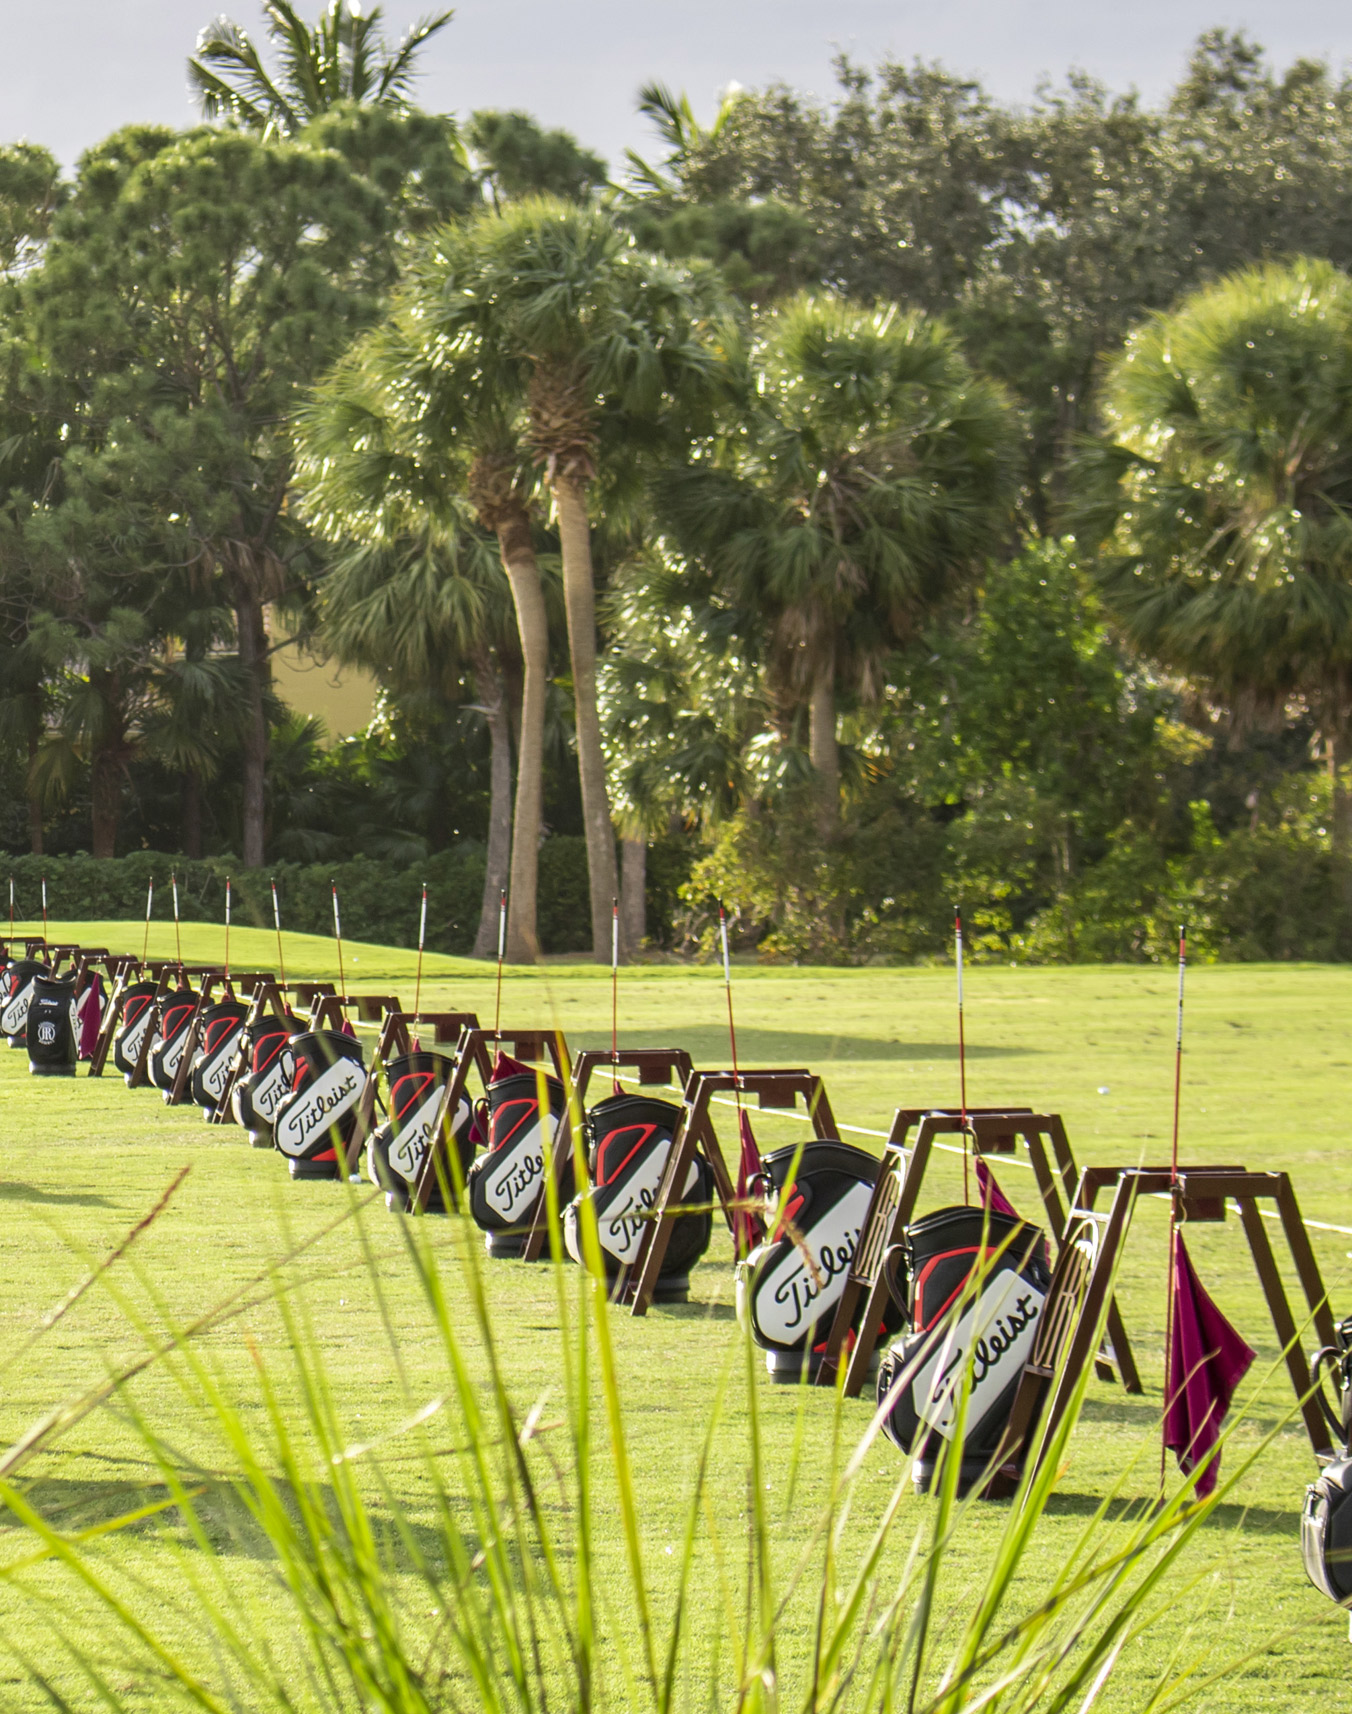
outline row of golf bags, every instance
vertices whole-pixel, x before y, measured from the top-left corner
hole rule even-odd
[[[7,961],[0,970],[0,1033],[6,1037],[10,1048],[28,1052],[30,1072],[36,1075],[74,1076],[78,1060],[90,1057],[97,1035],[103,1000],[103,984],[96,973],[89,972],[78,993],[76,971],[57,974],[45,960],[26,958]]]

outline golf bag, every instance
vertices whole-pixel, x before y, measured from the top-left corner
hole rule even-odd
[[[209,1114],[214,1112],[224,1091],[231,1067],[243,1036],[248,1012],[247,1005],[235,1000],[222,1000],[204,1009],[200,1019],[198,1048],[190,1068],[190,1088],[192,1100]]]
[[[26,1031],[30,1074],[42,1076],[75,1076],[78,1055],[75,977],[73,973],[64,977],[45,974],[35,979],[26,1022]]]
[[[408,1210],[433,1139],[433,1127],[439,1112],[443,1112],[444,1091],[454,1072],[454,1061],[436,1053],[416,1051],[390,1061],[386,1069],[389,1093],[389,1117],[369,1137],[366,1152],[366,1173],[372,1183],[385,1191],[387,1206],[396,1213]],[[458,1154],[462,1177],[467,1174],[474,1156],[477,1134],[470,1103],[462,1094],[455,1113],[444,1111],[449,1137]],[[440,1182],[433,1183],[426,1211],[445,1212],[445,1203]],[[454,1195],[454,1180],[448,1167],[448,1180]]]
[[[253,1147],[268,1148],[273,1147],[273,1124],[278,1106],[290,1089],[291,1064],[285,1055],[292,1034],[299,1031],[296,1018],[267,1013],[257,1020],[249,1031],[249,1071],[238,1079],[232,1093],[231,1108],[234,1119],[247,1130]]]
[[[180,1066],[187,1047],[193,1019],[201,1002],[197,991],[185,987],[167,993],[161,1000],[159,1026],[149,1052],[149,1073],[152,1083],[163,1092],[166,1101],[170,1100]]]
[[[825,1340],[855,1252],[878,1171],[877,1157],[833,1139],[804,1144],[793,1185],[787,1183],[798,1149],[790,1145],[764,1157],[762,1164],[771,1218],[788,1188],[782,1224],[737,1266],[738,1315],[749,1321],[752,1337],[766,1352],[767,1370],[776,1381],[797,1381],[805,1369],[815,1376]],[[900,1326],[901,1316],[892,1311],[893,1325]]]
[[[31,959],[19,959],[9,963],[0,974],[0,1033],[8,1037],[10,1048],[27,1049],[26,1021],[37,978],[49,974],[49,966],[42,961]]]
[[[488,1252],[494,1256],[519,1256],[527,1238],[539,1198],[543,1194],[544,1148],[537,1073],[521,1062],[500,1053],[487,1089],[487,1149],[472,1164],[466,1177],[470,1215],[485,1233]],[[551,1141],[556,1138],[565,1109],[564,1089],[555,1077],[545,1077],[549,1111],[547,1119]],[[561,1200],[570,1200],[575,1190],[570,1166],[560,1190]]]
[[[1342,1456],[1324,1467],[1315,1482],[1307,1486],[1301,1522],[1301,1550],[1306,1571],[1312,1583],[1330,1599],[1343,1606],[1352,1607],[1352,1317],[1337,1326],[1337,1345],[1319,1350],[1311,1366],[1311,1377],[1321,1409],[1334,1432]],[[1338,1387],[1340,1411],[1333,1411],[1320,1384],[1324,1367],[1331,1369]]]
[[[583,1262],[581,1223],[583,1201],[590,1201],[596,1216],[602,1255],[608,1277],[614,1278],[636,1260],[645,1229],[652,1223],[645,1217],[654,1205],[681,1114],[681,1107],[656,1097],[620,1093],[592,1106],[585,1120],[591,1188],[575,1197],[564,1211],[563,1236],[567,1252],[576,1261]],[[712,1234],[713,1177],[707,1162],[697,1155],[690,1167],[679,1201],[698,1211],[681,1215],[675,1222],[654,1294],[658,1301],[683,1301],[688,1297],[690,1268],[706,1253]]]
[[[900,1450],[913,1456],[912,1477],[921,1493],[930,1487],[943,1446],[951,1440],[970,1352],[971,1380],[959,1483],[962,1493],[986,1473],[998,1449],[1037,1330],[1038,1320],[1051,1281],[1045,1243],[1039,1229],[1010,1216],[967,1206],[942,1208],[916,1221],[906,1231],[904,1242],[887,1253],[883,1267],[895,1301],[905,1306],[910,1331],[885,1353],[876,1382],[880,1406],[913,1363],[917,1370],[899,1389],[884,1421],[884,1430]],[[977,1296],[968,1298],[955,1324],[953,1320],[970,1276],[983,1264],[987,1270]]]
[[[358,1105],[364,1082],[362,1050],[355,1037],[336,1031],[314,1031],[293,1036],[281,1056],[290,1069],[290,1090],[277,1105],[273,1122],[273,1143],[287,1158],[292,1179],[303,1179],[346,1177],[346,1149],[355,1128]]]
[[[122,993],[119,1028],[114,1038],[112,1050],[114,1063],[129,1087],[139,1062],[143,1045],[154,1019],[157,986],[153,981],[129,985]]]

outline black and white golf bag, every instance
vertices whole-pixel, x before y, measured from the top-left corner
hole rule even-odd
[[[1342,1456],[1324,1467],[1316,1481],[1307,1487],[1301,1522],[1301,1549],[1306,1572],[1314,1586],[1337,1604],[1352,1608],[1352,1318],[1347,1318],[1337,1327],[1337,1345],[1318,1351],[1311,1368],[1311,1379],[1321,1408],[1333,1431]],[[1339,1410],[1331,1409],[1321,1383],[1325,1367],[1330,1371],[1338,1389]]]
[[[596,1104],[588,1112],[585,1123],[591,1188],[575,1197],[564,1210],[563,1237],[567,1252],[576,1262],[584,1261],[581,1224],[584,1201],[589,1201],[596,1215],[602,1257],[610,1279],[635,1262],[672,1146],[682,1109],[674,1103],[650,1096],[619,1093]],[[685,1301],[689,1292],[689,1270],[706,1253],[712,1234],[712,1174],[706,1161],[698,1154],[691,1164],[680,1199],[693,1210],[678,1217],[674,1223],[654,1295],[658,1301]]]
[[[127,986],[122,992],[119,1025],[112,1047],[114,1064],[129,1085],[139,1063],[142,1049],[154,1020],[157,985],[153,982],[142,982]]]
[[[27,1017],[37,978],[49,974],[49,965],[35,959],[18,959],[6,965],[0,975],[0,1033],[7,1037],[11,1048],[27,1050]]]
[[[544,1078],[549,1108],[542,1121],[537,1074],[529,1066],[500,1054],[487,1090],[487,1148],[470,1166],[467,1176],[467,1193],[471,1216],[485,1233],[488,1252],[494,1256],[519,1256],[527,1238],[539,1198],[544,1192],[544,1124],[552,1144],[564,1119],[566,1101],[561,1083],[551,1075]],[[570,1200],[575,1190],[570,1166],[560,1191],[561,1202]]]
[[[199,1042],[190,1069],[190,1090],[193,1101],[209,1115],[216,1110],[226,1085],[231,1068],[245,1032],[248,1006],[236,1000],[222,1000],[203,1009],[199,1026]]]
[[[247,1130],[253,1147],[269,1148],[273,1147],[273,1125],[278,1106],[290,1090],[292,1066],[284,1055],[291,1037],[300,1030],[295,1017],[282,1017],[267,1012],[257,1020],[249,1032],[249,1070],[237,1080],[232,1092],[231,1109],[234,1119]]]
[[[986,1472],[998,1449],[1037,1331],[1050,1280],[1045,1241],[1039,1229],[1010,1216],[966,1206],[940,1209],[912,1223],[902,1244],[887,1253],[886,1270],[894,1298],[904,1303],[910,1331],[892,1345],[879,1366],[877,1396],[880,1405],[901,1381],[883,1425],[898,1449],[913,1456],[912,1477],[920,1492],[930,1488],[943,1447],[953,1440],[965,1373],[970,1365],[971,1380],[959,1481],[963,1493]],[[977,1295],[964,1294],[972,1275],[985,1266]]]
[[[366,1173],[372,1183],[385,1191],[387,1206],[396,1213],[408,1210],[430,1148],[439,1114],[445,1122],[448,1140],[457,1150],[462,1179],[468,1172],[474,1155],[478,1133],[469,1100],[461,1094],[454,1114],[446,1112],[444,1091],[454,1072],[454,1060],[436,1053],[416,1051],[389,1061],[386,1070],[389,1094],[389,1118],[372,1132],[366,1148]],[[439,1181],[432,1186],[426,1210],[430,1212],[445,1212],[445,1202]],[[447,1166],[448,1182],[454,1196],[455,1185],[451,1167]]]
[[[803,1144],[796,1175],[788,1184],[798,1147],[784,1147],[763,1157],[768,1226],[788,1189],[780,1226],[739,1263],[737,1273],[737,1311],[749,1324],[754,1341],[765,1349],[768,1372],[776,1381],[797,1381],[805,1369],[814,1376],[862,1229],[879,1166],[875,1156],[831,1138]],[[890,1330],[901,1323],[900,1314],[893,1313]]]
[[[168,992],[161,1000],[158,1028],[149,1053],[149,1073],[152,1083],[163,1092],[166,1100],[170,1099],[189,1039],[192,1022],[201,1000],[196,991],[185,987]]]
[[[77,1012],[75,993],[75,977],[73,973],[63,977],[45,974],[35,979],[26,1022],[26,1029],[30,1074],[42,1076],[74,1076],[78,1057]]]
[[[277,1106],[273,1121],[273,1142],[287,1160],[292,1179],[347,1177],[346,1150],[355,1129],[358,1106],[364,1082],[362,1049],[355,1037],[336,1031],[314,1031],[292,1036],[281,1057],[290,1069],[290,1089]]]

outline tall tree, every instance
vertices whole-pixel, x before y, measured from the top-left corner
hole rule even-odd
[[[93,505],[137,544],[147,566],[186,567],[233,610],[239,658],[246,674],[242,854],[246,866],[263,864],[271,642],[265,609],[297,598],[310,565],[308,535],[287,502],[293,470],[288,421],[306,385],[378,309],[395,271],[402,192],[411,179],[437,178],[448,148],[444,127],[415,115],[366,114],[320,120],[315,136],[271,143],[239,132],[123,133],[87,156],[73,200],[58,218],[43,264],[25,283],[47,412],[100,463],[100,479],[87,490]],[[374,128],[382,133],[379,182],[355,165],[371,150]]]
[[[365,667],[397,694],[434,697],[449,709],[463,707],[465,672],[471,674],[490,740],[490,799],[485,877],[474,957],[488,957],[496,944],[500,893],[508,886],[512,811],[511,726],[504,656],[513,641],[509,591],[488,542],[465,529],[449,532],[430,529],[419,537],[361,545],[339,556],[322,582],[322,640],[341,660]]]
[[[200,32],[195,53],[188,61],[189,80],[207,119],[224,118],[246,129],[274,136],[294,136],[320,114],[344,102],[366,102],[404,110],[410,106],[417,60],[423,46],[452,20],[452,9],[423,18],[410,28],[396,50],[389,50],[381,28],[384,10],[379,4],[366,13],[354,0],[332,0],[313,26],[305,23],[289,0],[265,0],[266,31],[280,65],[269,71],[259,48],[240,25],[221,15]]]
[[[810,756],[819,786],[819,831],[830,839],[840,823],[840,780],[837,707],[841,688],[876,696],[883,655],[909,639],[940,603],[974,575],[1009,527],[1013,496],[1013,415],[999,390],[973,374],[948,330],[932,319],[888,309],[876,313],[829,298],[800,298],[762,320],[747,356],[742,406],[717,455],[668,474],[658,485],[659,507],[677,538],[737,609],[762,618],[769,631],[770,666],[781,695],[807,712]]]
[[[1352,280],[1326,262],[1302,259],[1242,271],[1138,328],[1108,372],[1103,393],[1108,438],[1084,460],[1076,533],[1105,547],[1097,572],[1110,609],[1133,646],[1198,682],[1241,711],[1303,697],[1319,722],[1334,790],[1333,837],[1340,854],[1352,850],[1352,811],[1343,770],[1352,753]]]
[[[639,251],[601,210],[530,199],[481,215],[462,232],[432,248],[419,271],[419,314],[427,340],[455,353],[476,374],[485,397],[519,401],[524,408],[525,443],[542,469],[559,530],[588,864],[594,955],[608,957],[611,906],[619,888],[597,699],[597,630],[589,499],[602,457],[630,458],[633,447],[681,421],[681,396],[710,374],[715,364],[707,320],[717,301],[709,283]]]
[[[535,543],[534,493],[537,482],[512,415],[513,400],[486,386],[474,360],[426,336],[413,298],[395,304],[386,321],[359,340],[317,389],[312,403],[299,415],[300,481],[305,512],[329,540],[385,544],[422,534],[449,543],[473,531],[467,513],[495,539],[513,604],[522,665],[517,778],[511,837],[507,953],[514,962],[532,961],[540,954],[537,926],[538,851],[542,833],[546,707],[550,680],[548,616]],[[439,238],[435,253],[445,259],[464,239],[450,227]]]

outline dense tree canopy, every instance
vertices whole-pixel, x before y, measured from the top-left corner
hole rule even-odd
[[[836,97],[823,102],[781,86],[729,92],[710,113],[655,79],[636,97],[656,142],[615,165],[515,108],[435,116],[414,105],[418,52],[450,19],[438,12],[389,46],[380,12],[334,0],[315,23],[273,0],[258,39],[227,19],[204,30],[191,71],[209,124],[183,132],[131,125],[88,152],[72,175],[28,143],[0,148],[0,835],[10,849],[151,848],[454,864],[457,944],[489,950],[505,883],[511,956],[608,946],[612,897],[623,893],[627,944],[706,945],[715,897],[767,955],[828,958],[934,955],[960,896],[982,955],[1153,957],[1184,907],[1203,946],[1244,955],[1352,952],[1352,658],[1345,408],[1352,333],[1352,82],[1313,62],[1275,70],[1244,37],[1212,32],[1158,104],[1071,77],[1016,108],[936,65],[839,61]],[[277,700],[271,658],[293,641],[379,681],[370,730],[331,736]]]

